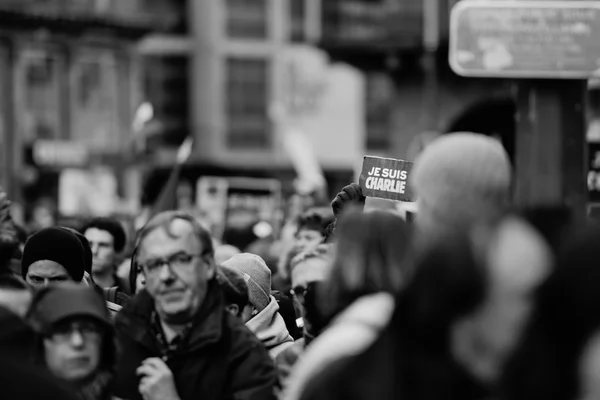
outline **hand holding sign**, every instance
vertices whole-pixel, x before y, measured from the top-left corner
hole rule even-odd
[[[407,161],[385,158],[365,156],[359,182],[363,195],[367,196],[400,201],[413,201],[413,196],[408,186],[408,178],[413,164]]]

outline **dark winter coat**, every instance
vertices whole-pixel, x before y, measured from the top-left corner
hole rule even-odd
[[[121,350],[121,356],[117,368],[117,378],[115,396],[130,400],[142,400],[137,388],[140,380],[135,371],[146,358],[155,357],[162,357],[174,375],[177,392],[182,400],[274,399],[274,388],[277,382],[274,366],[266,350],[257,338],[236,318],[224,311],[222,295],[216,283],[211,282],[204,303],[193,321],[191,329],[184,342],[174,353],[164,354],[158,338],[152,334],[153,328],[151,323],[154,306],[152,298],[145,290],[131,300],[118,314],[115,322],[118,342]]]

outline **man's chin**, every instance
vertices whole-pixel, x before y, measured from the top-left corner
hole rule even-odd
[[[187,302],[183,301],[178,302],[161,302],[159,309],[159,314],[163,320],[167,323],[176,324],[186,323],[192,318],[193,314],[191,305]]]

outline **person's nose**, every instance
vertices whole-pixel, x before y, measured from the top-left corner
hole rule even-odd
[[[71,334],[70,340],[72,346],[78,348],[82,347],[84,343],[84,339],[80,329],[75,329]]]
[[[160,274],[159,276],[161,281],[167,283],[171,282],[176,278],[173,276],[173,272],[171,267],[166,261],[161,267]]]
[[[96,244],[92,244],[91,247],[92,252],[93,256],[97,256],[99,251],[99,246]]]

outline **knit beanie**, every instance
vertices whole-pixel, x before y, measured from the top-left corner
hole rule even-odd
[[[234,256],[222,264],[223,267],[231,268],[241,272],[248,286],[249,298],[250,303],[260,312],[268,306],[270,302],[271,280],[271,272],[263,259],[256,255],[247,253],[243,253]]]
[[[83,247],[76,236],[63,228],[57,227],[49,227],[41,230],[30,237],[26,242],[21,263],[21,269],[22,277],[25,278],[29,268],[32,264],[38,261],[45,260],[53,261],[59,264],[65,268],[72,279],[77,282],[81,281],[84,274],[85,256]]]
[[[503,212],[510,197],[511,179],[511,167],[509,158],[501,143],[493,138],[479,134],[462,132],[445,135],[433,141],[417,159],[410,176],[410,184],[417,195],[419,211],[416,220],[417,224],[429,224],[428,229],[439,230],[469,226],[474,223],[496,217]]]
[[[221,265],[217,271],[217,279],[223,291],[226,302],[237,304],[241,301],[245,305],[249,304],[249,293],[248,286],[242,273],[236,269]]]

